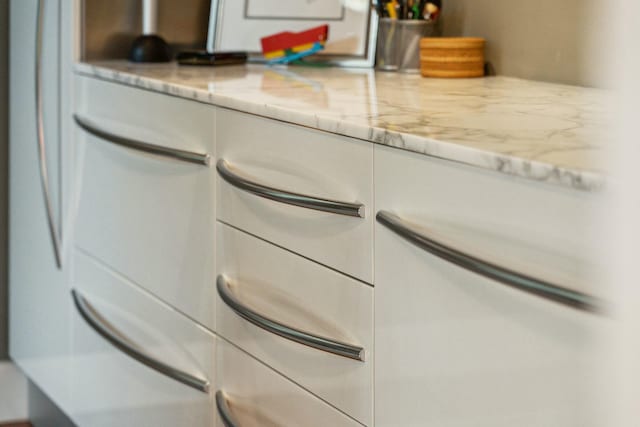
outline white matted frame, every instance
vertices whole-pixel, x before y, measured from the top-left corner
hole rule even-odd
[[[211,0],[211,4],[207,43],[207,52],[226,51],[248,51],[253,60],[261,59],[259,38],[263,36],[283,31],[299,31],[325,24],[329,24],[329,40],[324,51],[306,60],[321,62],[344,67],[373,67],[375,63],[375,56],[378,22],[378,15],[368,7],[362,11],[346,7],[343,0],[316,0],[312,2],[308,0]]]

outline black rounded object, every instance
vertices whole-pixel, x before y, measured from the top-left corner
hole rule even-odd
[[[141,35],[134,40],[129,55],[129,61],[140,63],[149,62],[170,62],[172,59],[171,50],[168,44],[160,37],[156,35]]]

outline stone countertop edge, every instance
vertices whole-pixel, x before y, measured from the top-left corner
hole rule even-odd
[[[80,62],[75,64],[75,73],[138,88],[231,109],[306,127],[425,155],[431,157],[468,165],[530,180],[589,192],[601,190],[607,182],[602,173],[559,166],[544,162],[467,146],[453,142],[442,141],[418,135],[369,126],[330,117],[324,117],[279,106],[266,104],[224,94],[219,94],[184,84],[180,84],[111,68],[107,65]]]

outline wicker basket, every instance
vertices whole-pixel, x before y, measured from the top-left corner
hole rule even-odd
[[[485,40],[481,38],[423,38],[420,42],[420,54],[421,74],[425,77],[456,78],[461,78],[480,77],[484,76],[484,66],[485,62],[484,55]]]

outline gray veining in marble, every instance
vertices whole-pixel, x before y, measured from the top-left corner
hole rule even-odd
[[[427,79],[414,75],[331,68],[271,68],[255,65],[212,68],[179,67],[174,64],[152,65],[131,64],[123,61],[76,64],[77,73],[220,106],[343,135],[538,181],[584,190],[597,190],[604,182],[602,165],[606,163],[608,133],[607,94],[600,90],[500,77],[457,80]]]

